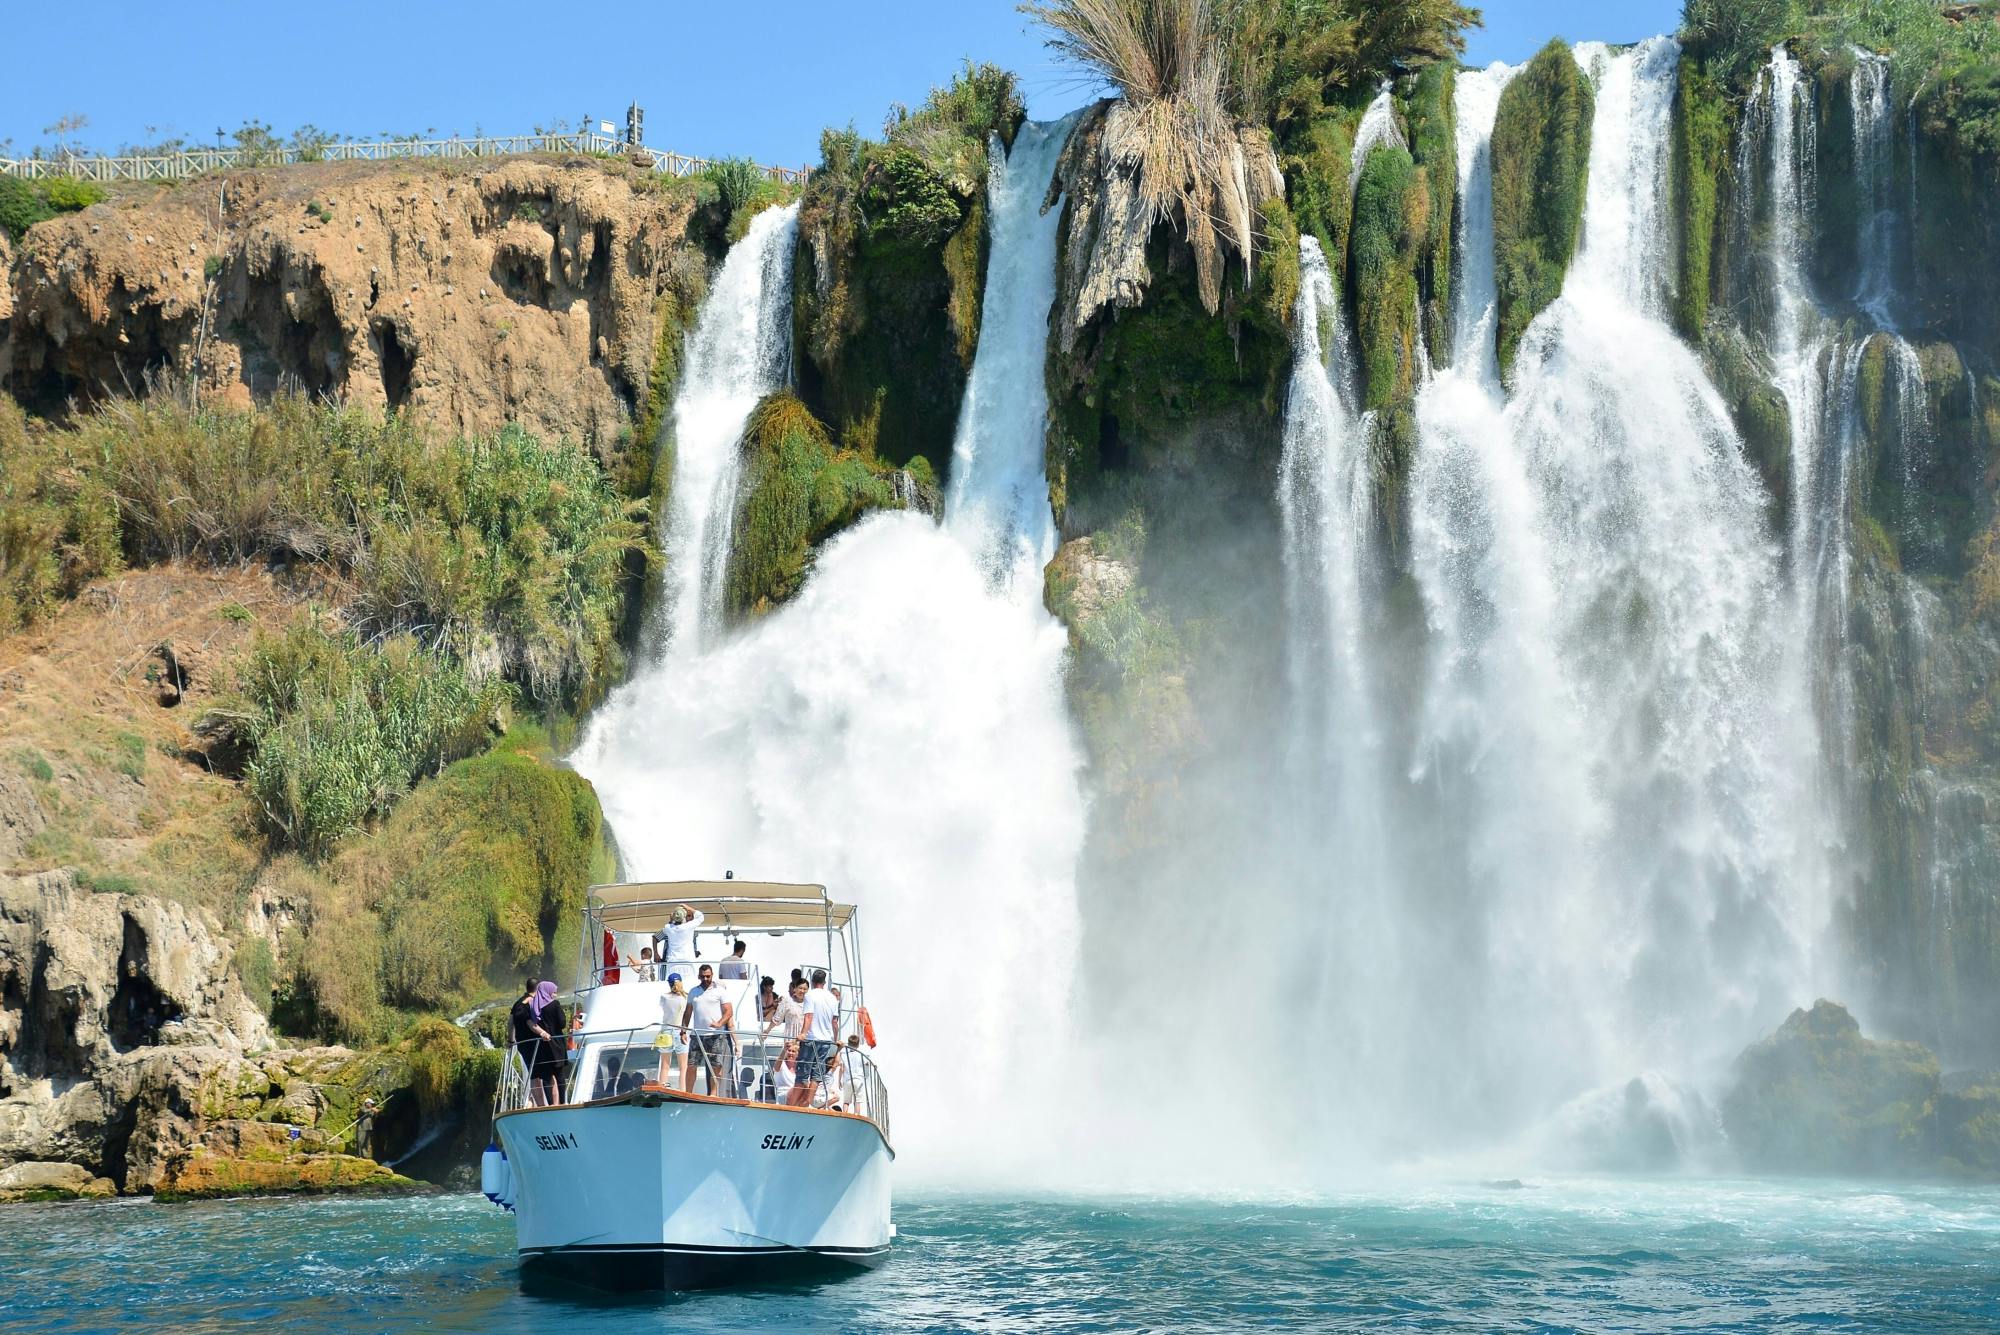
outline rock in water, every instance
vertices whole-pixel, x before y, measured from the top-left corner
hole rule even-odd
[[[1845,1007],[1822,998],[1809,1010],[1795,1010],[1775,1034],[1749,1047],[1736,1061],[1736,1083],[1721,1103],[1726,1132],[1746,1167],[1757,1171],[1912,1175],[1991,1176],[2000,1170],[2000,1089],[1979,1080],[1948,1093],[1935,1055],[1920,1042],[1868,1039]]]

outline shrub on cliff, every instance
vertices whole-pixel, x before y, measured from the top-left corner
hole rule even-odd
[[[121,560],[116,502],[74,450],[75,442],[63,434],[31,431],[26,417],[10,397],[0,393],[0,635],[21,628],[48,612],[57,601],[73,596],[90,580],[118,569]]]
[[[67,177],[56,177],[40,182],[31,182],[12,177],[0,177],[0,229],[17,240],[34,224],[67,212],[79,210],[102,201],[106,196],[105,189],[93,182]]]
[[[258,558],[322,565],[353,580],[357,625],[372,635],[409,633],[430,647],[496,666],[540,703],[574,699],[615,669],[625,562],[645,541],[633,509],[584,451],[543,442],[511,425],[490,437],[439,441],[401,414],[380,420],[360,411],[283,397],[257,412],[199,409],[157,398],[108,404],[61,437],[86,471],[116,499],[125,553],[134,562],[186,556],[224,562]]]
[[[1568,46],[1558,39],[1550,42],[1508,85],[1500,100],[1491,142],[1498,324],[1498,356],[1503,372],[1510,371],[1521,336],[1536,314],[1557,298],[1578,239],[1586,190],[1594,97]]]
[[[274,835],[313,857],[325,855],[336,841],[365,822],[383,815],[417,780],[483,747],[506,694],[497,682],[475,683],[457,661],[421,649],[405,636],[371,647],[354,633],[306,621],[281,636],[260,636],[240,674],[242,707],[211,719],[231,729],[248,757],[243,779]]]

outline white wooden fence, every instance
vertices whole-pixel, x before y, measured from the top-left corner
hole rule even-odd
[[[417,158],[480,158],[529,153],[588,154],[612,156],[640,155],[650,159],[653,169],[674,178],[695,175],[714,165],[714,161],[628,144],[614,136],[587,133],[330,143],[310,148],[192,148],[162,155],[108,156],[61,155],[53,158],[0,159],[0,175],[31,179],[68,177],[99,181],[168,181],[188,178],[205,172],[313,161],[360,161]],[[809,168],[759,167],[766,177],[791,185],[805,182]]]

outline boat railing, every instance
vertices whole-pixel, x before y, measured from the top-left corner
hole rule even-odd
[[[507,1047],[495,1103],[496,1114],[530,1107],[585,1103],[639,1092],[645,1085],[664,1085],[674,1092],[743,1103],[820,1108],[864,1117],[889,1137],[889,1102],[885,1083],[873,1058],[859,1046],[827,1043],[828,1074],[816,1083],[809,1103],[797,1103],[800,1071],[810,1072],[818,1056],[807,1047],[813,1040],[792,1040],[764,1028],[718,1031],[730,1039],[725,1088],[714,1090],[706,1063],[696,1053],[688,1031],[654,1026],[571,1032],[565,1039],[533,1040]],[[546,1080],[537,1083],[532,1072],[543,1042],[563,1044],[552,1105]],[[686,1073],[691,1067],[696,1072],[691,1089]]]

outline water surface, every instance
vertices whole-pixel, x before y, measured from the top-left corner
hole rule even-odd
[[[138,1201],[5,1208],[0,1223],[0,1327],[18,1331],[221,1330],[249,1325],[328,1332],[419,1329],[506,1332],[729,1330],[782,1325],[838,1330],[1339,1328],[1654,1331],[1993,1329],[2000,1324],[2000,1192],[1946,1188],[1892,1191],[1846,1184],[1584,1180],[1504,1188],[1470,1183],[1368,1195],[1230,1201],[1137,1197],[1027,1199],[929,1192],[897,1204],[900,1238],[889,1262],[857,1278],[803,1288],[614,1300],[523,1292],[516,1275],[511,1221],[476,1197],[266,1200],[163,1206]]]

